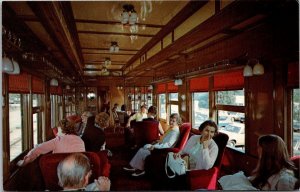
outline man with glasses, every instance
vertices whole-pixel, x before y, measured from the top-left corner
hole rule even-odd
[[[161,139],[161,140],[157,142],[154,144],[146,144],[144,147],[140,148],[129,164],[129,166],[122,168],[126,171],[131,171],[133,172],[132,176],[136,176],[134,177],[140,176],[145,174],[144,167],[146,157],[150,155],[152,150],[155,149],[170,148],[174,146],[178,140],[180,135],[179,126],[181,122],[180,116],[176,113],[172,114],[171,113],[170,119],[169,128],[165,133]]]

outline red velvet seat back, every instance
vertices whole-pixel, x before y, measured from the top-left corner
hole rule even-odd
[[[179,130],[180,128],[180,136],[176,145],[174,148],[175,151],[177,152],[183,150],[184,147],[189,137],[190,132],[191,128],[191,123],[184,123],[180,126]]]
[[[69,153],[57,153],[55,154],[49,154],[41,156],[39,163],[43,177],[44,182],[45,184],[45,188],[52,191],[55,190],[62,190],[62,189],[58,184],[57,167],[60,161],[62,160],[69,155],[71,154]],[[91,166],[92,171],[92,175],[90,178],[90,182],[94,181],[95,178],[97,178],[102,175],[101,165],[101,161],[97,153],[91,152],[86,152],[82,153],[84,154],[89,158]]]
[[[81,116],[77,115],[71,115],[65,118],[67,119],[67,120],[71,122],[77,123],[81,121]]]
[[[142,121],[138,122],[133,122],[132,125],[134,129],[134,133],[135,143],[138,147],[140,147],[146,144],[152,143],[154,141],[159,139],[159,129],[158,131],[159,122],[157,121]]]
[[[187,172],[187,182],[191,190],[203,189],[216,190],[217,186],[217,181],[219,176],[222,159],[223,158],[225,149],[229,138],[227,134],[223,133],[219,133],[213,137],[214,140],[218,146],[219,152],[218,150],[218,155],[213,167],[211,169],[205,170],[195,170]]]

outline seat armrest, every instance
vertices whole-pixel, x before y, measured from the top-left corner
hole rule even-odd
[[[189,186],[190,190],[204,189],[215,190],[216,190],[218,173],[219,173],[219,168],[215,167],[212,168],[207,170],[195,170],[187,171],[187,182]]]
[[[164,148],[160,149],[153,149],[151,153],[152,154],[163,154],[161,153],[167,154],[169,152],[178,153],[179,151],[179,149],[177,148]]]

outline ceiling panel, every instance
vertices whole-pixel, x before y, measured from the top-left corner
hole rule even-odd
[[[34,16],[34,14],[31,9],[27,4],[26,1],[11,1],[7,2],[9,6],[13,9],[18,16]]]
[[[139,18],[138,23],[149,23],[153,24],[164,25],[186,5],[189,1],[129,1],[134,6]],[[111,2],[105,1],[87,1],[81,2],[77,1],[73,1],[71,3],[73,10],[75,20],[76,19],[100,20],[113,21],[120,21],[121,14],[123,10],[123,5],[129,2],[124,1],[120,2],[116,1]],[[85,9],[87,11],[81,11]]]
[[[120,23],[121,24],[114,24],[116,25],[108,24],[99,24],[81,23],[77,22],[76,25],[78,31],[96,31],[107,32],[126,33],[131,33],[130,28],[130,26],[125,26]],[[142,26],[136,26],[138,27],[138,31],[137,34],[146,34],[155,35],[160,29],[161,28],[157,28]]]
[[[109,48],[111,44],[112,40],[118,42],[120,49],[140,49],[152,38],[148,37],[137,37],[137,39],[132,41],[131,40],[129,36],[106,35],[105,35],[85,34],[79,34],[79,39],[81,47],[86,48],[101,48],[99,47]]]
[[[35,34],[49,49],[50,50],[54,50],[54,51],[58,50],[58,49],[55,44],[52,40],[50,36],[46,31],[40,22],[25,22],[28,26]]]

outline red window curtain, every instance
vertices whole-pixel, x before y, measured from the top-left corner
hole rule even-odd
[[[157,94],[164,93],[166,92],[166,84],[165,83],[163,84],[159,84],[158,83],[156,92]]]
[[[57,89],[57,95],[58,95],[62,96],[63,95],[63,91],[61,86],[60,85]]]
[[[43,80],[34,76],[32,76],[32,92],[38,94],[43,94],[44,92],[44,84]]]
[[[295,86],[299,87],[299,63],[297,62],[293,62],[295,63],[289,63],[288,66],[288,86]]]
[[[191,92],[208,91],[209,87],[209,77],[196,77],[198,78],[194,78],[190,80],[190,92]]]
[[[9,75],[9,92],[24,93],[29,93],[30,91],[29,87],[30,83],[30,76],[26,73],[22,73],[18,75]]]
[[[167,83],[167,92],[169,93],[173,93],[171,92],[175,93],[173,92],[178,92],[178,85],[177,87],[174,83],[174,80],[173,82]]]
[[[214,83],[213,90],[225,90],[236,89],[240,89],[244,88],[244,82],[243,71],[241,70],[237,70],[239,71],[227,72],[229,73],[218,74],[214,75]]]

